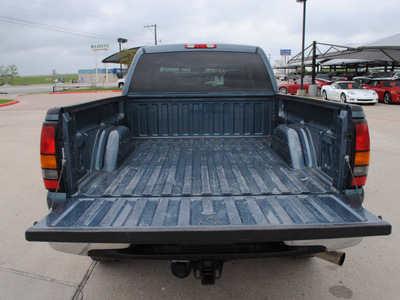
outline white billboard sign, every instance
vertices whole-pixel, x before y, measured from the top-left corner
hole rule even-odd
[[[95,45],[91,45],[92,52],[93,51],[105,51],[109,50],[110,46],[109,44],[99,44]]]

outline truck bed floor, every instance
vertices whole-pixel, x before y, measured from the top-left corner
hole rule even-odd
[[[140,139],[134,140],[134,149],[121,166],[115,172],[93,172],[84,178],[80,183],[78,195],[82,197],[144,197],[199,196],[243,196],[295,194],[318,194],[332,192],[331,181],[324,173],[317,169],[296,170],[289,167],[270,149],[268,140],[263,138],[189,138],[187,139]]]

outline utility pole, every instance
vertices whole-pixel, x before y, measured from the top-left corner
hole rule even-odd
[[[153,25],[148,25],[143,27],[146,28],[154,27],[155,41],[155,45],[157,45],[157,25],[155,24]]]

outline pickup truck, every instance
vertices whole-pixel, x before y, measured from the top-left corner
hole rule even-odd
[[[221,44],[189,44],[181,45],[146,46],[138,51],[129,70],[121,96],[69,106],[48,109],[41,133],[41,164],[49,211],[48,215],[26,231],[26,240],[48,242],[55,250],[88,256],[97,261],[121,259],[147,259],[170,260],[172,273],[181,279],[192,273],[204,284],[213,284],[221,275],[224,260],[289,256],[317,256],[341,264],[345,255],[338,250],[358,244],[365,237],[391,234],[391,225],[363,208],[364,191],[368,170],[370,149],[368,127],[363,109],[359,106],[279,94],[274,74],[265,54],[259,47]]]

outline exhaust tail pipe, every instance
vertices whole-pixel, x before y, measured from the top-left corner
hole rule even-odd
[[[342,266],[345,260],[345,254],[344,252],[336,251],[326,251],[328,252],[317,253],[312,255],[314,256],[332,263],[337,265]]]

